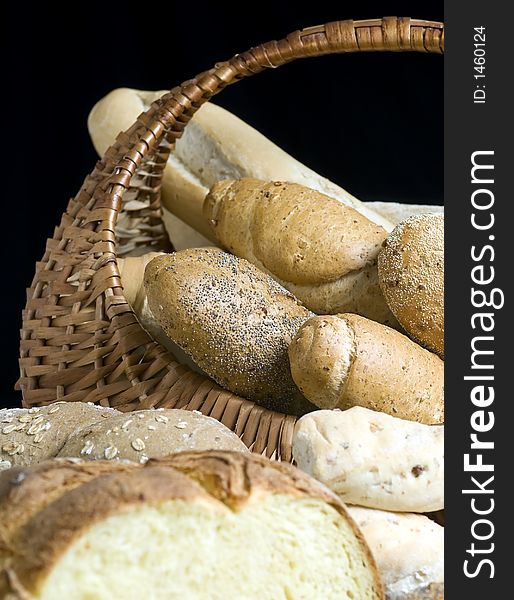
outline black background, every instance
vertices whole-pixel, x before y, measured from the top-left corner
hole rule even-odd
[[[16,379],[21,311],[25,303],[25,290],[33,276],[35,262],[42,257],[46,238],[51,235],[70,196],[74,196],[96,159],[86,128],[86,118],[94,103],[113,88],[167,89],[233,55],[261,42],[282,37],[293,30],[338,19],[370,18],[391,15],[443,20],[442,1],[406,2],[384,0],[336,2],[316,1],[302,7],[296,2],[225,3],[221,2],[155,2],[9,3],[4,26],[4,122],[2,207],[6,255],[2,261],[3,273],[0,406],[20,403],[20,395],[12,390]],[[403,53],[370,53],[305,60],[270,71],[226,89],[215,101],[242,117],[303,162],[339,184],[361,199],[424,203],[443,203],[443,64],[440,56]]]

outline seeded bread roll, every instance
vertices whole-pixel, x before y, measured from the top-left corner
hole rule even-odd
[[[389,512],[354,506],[349,506],[348,510],[360,528],[373,553],[381,575],[385,590],[386,600],[444,600],[444,528],[422,515]]]
[[[380,285],[391,311],[411,337],[427,348],[444,357],[444,215],[420,215],[411,217],[400,223],[387,238],[378,258],[378,269]]]
[[[115,598],[192,598],[199,600],[242,598],[249,600],[285,597],[308,599],[338,600],[342,597],[383,600],[383,590],[373,558],[359,531],[340,500],[326,488],[293,467],[250,454],[227,452],[193,452],[176,454],[161,461],[155,460],[128,468],[112,461],[107,463],[107,470],[91,477],[86,475],[77,486],[77,476],[71,472],[72,485],[59,473],[47,472],[47,478],[63,491],[43,504],[8,535],[3,570],[0,579],[0,597],[39,600],[86,597],[104,600]],[[18,472],[18,481],[7,484],[13,490],[31,479],[29,467]],[[98,468],[101,462],[75,466],[76,470]],[[8,471],[0,475],[0,490],[4,487]],[[4,506],[0,503],[0,513],[4,515]]]
[[[248,260],[269,274],[290,291],[308,308],[318,314],[329,314],[341,312],[356,312],[383,323],[394,325],[396,321],[388,308],[379,286],[376,262],[379,250],[387,234],[383,228],[369,220],[354,209],[312,189],[294,183],[268,182],[255,179],[223,180],[214,185],[204,202],[204,215],[219,243],[230,252]]]
[[[168,336],[193,358],[195,363],[223,387],[271,409],[300,415],[312,408],[294,384],[289,367],[287,348],[302,323],[312,315],[285,289],[250,263],[218,249],[211,248],[187,250],[155,258],[147,265],[145,273],[145,286],[151,311]]]
[[[360,407],[355,407],[345,411],[325,410],[315,411],[302,417],[295,425],[292,450],[296,464],[300,469],[324,483],[339,495],[344,502],[378,509],[420,513],[438,510],[444,508],[444,426],[430,426],[404,420]]]
[[[230,450],[244,452],[249,451],[238,436],[218,421],[201,413],[177,409],[166,409],[162,410],[142,410],[116,416],[82,429],[68,438],[58,456],[65,457],[81,457],[88,460],[128,460],[144,463],[150,458],[159,458],[174,453],[189,450]]]
[[[393,329],[354,314],[342,314],[331,316],[318,316],[306,321],[299,330],[289,348],[291,370],[294,381],[307,398],[320,408],[336,408],[345,409],[355,406],[361,406],[401,418],[427,424],[436,424],[444,422],[444,363],[438,356],[424,349],[404,335]]]
[[[106,408],[87,403],[78,402],[74,403],[58,402],[45,407],[35,407],[28,409],[0,409],[0,470],[9,468],[16,465],[27,465],[39,462],[56,456],[69,436],[76,430],[120,413],[114,409]]]
[[[164,254],[159,252],[151,252],[140,256],[129,256],[125,258],[117,258],[121,280],[123,285],[125,298],[135,313],[141,326],[150,334],[152,338],[158,342],[176,357],[181,364],[185,364],[195,371],[203,373],[193,362],[187,354],[168,337],[154,317],[149,307],[146,292],[144,286],[144,272],[147,264],[155,257]]]

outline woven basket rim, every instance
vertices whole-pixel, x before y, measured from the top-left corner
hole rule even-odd
[[[215,66],[163,95],[125,132],[120,133],[68,206],[47,245],[27,294],[20,343],[20,378],[17,387],[22,390],[24,406],[45,405],[59,400],[93,402],[127,411],[146,408],[173,407],[199,411],[215,418],[237,433],[251,450],[281,460],[292,462],[292,437],[296,417],[267,410],[220,387],[215,383],[182,365],[142,328],[124,296],[117,260],[119,249],[135,254],[145,247],[136,240],[146,241],[148,250],[172,250],[160,218],[160,188],[163,171],[176,140],[198,108],[226,86],[246,77],[300,58],[325,54],[367,51],[413,51],[442,54],[444,47],[444,27],[442,23],[402,17],[385,17],[380,19],[337,21],[293,32],[281,40],[264,43]]]

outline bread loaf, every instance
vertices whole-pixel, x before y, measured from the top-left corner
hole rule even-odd
[[[271,409],[301,415],[312,408],[296,387],[291,376],[287,353],[288,346],[302,323],[312,315],[285,289],[250,263],[220,250],[211,248],[187,250],[155,258],[147,265],[145,273],[145,286],[151,311],[168,336],[193,358],[194,362],[223,387]]]
[[[293,456],[298,467],[305,472],[326,484],[347,503],[387,510],[422,513],[441,509],[444,505],[444,435],[443,426],[429,426],[392,417],[386,414],[359,407],[354,407],[345,411],[333,410],[319,410],[304,416],[296,423],[293,439]]]
[[[299,330],[289,348],[289,354],[292,376],[298,387],[308,399],[320,408],[348,408],[352,406],[361,406],[401,418],[427,424],[436,424],[444,422],[444,363],[438,356],[422,348],[403,334],[388,327],[354,314],[342,314],[331,316],[317,316],[306,321]]]
[[[81,457],[88,460],[110,459],[115,460],[128,460],[144,463],[150,458],[159,458],[174,453],[189,450],[228,450],[249,452],[238,436],[217,420],[197,412],[175,409],[143,410],[117,416],[84,428],[70,436],[58,454],[62,457]]]
[[[349,506],[348,510],[360,528],[373,553],[381,575],[387,600],[444,600],[444,529],[426,517],[419,515],[381,511],[353,506]]]
[[[67,492],[85,483],[98,476],[113,471],[111,462],[101,461],[87,463],[77,458],[61,459],[60,457],[27,467],[13,467],[0,478],[0,513],[2,517],[0,521],[0,591],[2,587],[1,579],[5,574],[5,568],[11,559],[12,541],[15,534],[40,511],[55,501]],[[119,470],[128,470],[137,466],[136,463],[120,462],[118,466]]]
[[[389,306],[401,325],[411,337],[427,348],[444,358],[444,215],[420,215],[411,217],[400,223],[387,238],[378,258],[378,269],[380,285]]]
[[[150,335],[154,340],[158,342],[172,354],[181,364],[185,364],[190,368],[203,374],[201,370],[180,347],[171,340],[166,334],[153,315],[148,305],[147,296],[144,285],[144,272],[147,264],[155,257],[164,254],[159,252],[150,252],[140,256],[130,256],[123,258],[117,258],[118,265],[124,293],[126,299],[136,315],[140,324]]]
[[[248,454],[226,452],[179,453],[167,459],[127,468],[122,464],[109,462],[107,471],[91,477],[91,466],[77,465],[69,471],[71,486],[62,472],[53,474],[50,466],[45,474],[62,492],[43,504],[8,535],[0,589],[0,597],[40,600],[85,597],[101,600],[115,598],[193,598],[197,600],[244,598],[251,600],[286,597],[304,599],[338,600],[342,597],[378,600],[383,598],[382,586],[369,550],[343,505],[329,490],[293,467]],[[6,486],[20,498],[26,481],[31,481],[30,468],[19,470],[17,480],[9,479],[9,472],[0,473],[0,489]],[[84,468],[90,472],[77,484],[77,473]],[[32,491],[37,497],[43,494],[32,485]],[[9,519],[3,504],[0,511]]]
[[[205,238],[210,239],[210,234],[207,224],[202,218],[202,203],[209,189],[219,180],[252,177],[269,181],[278,180],[299,183],[328,195],[355,209],[372,221],[382,225],[388,232],[393,228],[390,222],[340,187],[310,169],[293,158],[253,128],[227,110],[209,102],[203,105],[195,114],[184,131],[168,161],[163,175],[162,190],[162,202],[167,209],[204,236],[197,245],[205,245]],[[94,106],[88,118],[88,129],[97,152],[102,155],[120,132],[129,128],[140,114],[149,108],[150,104],[162,96],[166,91],[153,92],[124,88],[111,91]]]
[[[376,265],[377,255],[387,234],[383,228],[370,221],[352,208],[316,191],[294,183],[268,182],[255,179],[224,180],[214,185],[204,202],[204,215],[219,243],[230,252],[248,260],[272,276],[295,295],[307,308],[319,314],[330,314],[340,312],[356,312],[383,323],[393,325],[397,323],[388,308],[379,286]]]
[[[76,430],[120,413],[113,409],[97,406],[90,403],[74,403],[58,402],[49,406],[26,409],[0,409],[0,470],[9,468],[16,465],[26,465],[40,462],[49,458],[56,456],[68,437]]]

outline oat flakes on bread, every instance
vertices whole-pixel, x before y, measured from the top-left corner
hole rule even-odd
[[[144,463],[150,458],[159,458],[174,453],[190,450],[230,450],[242,452],[249,451],[237,435],[217,420],[197,412],[177,409],[164,409],[160,410],[141,410],[115,416],[77,431],[69,437],[57,456],[64,457],[81,457],[87,460],[127,460]]]
[[[0,409],[0,470],[9,468],[16,465],[26,465],[36,463],[56,456],[69,436],[76,430],[120,413],[116,410],[82,402],[58,402],[44,407]]]
[[[389,307],[407,333],[421,344],[444,358],[444,215],[425,214],[411,217],[401,222],[386,239],[378,257],[378,272],[380,285]]]
[[[313,408],[296,387],[291,376],[287,352],[288,346],[302,323],[312,315],[299,301],[269,276],[247,261],[215,248],[185,250],[154,258],[147,266],[145,272],[145,285],[149,306],[155,318],[168,336],[188,354],[198,366],[223,387],[270,409],[295,414],[302,414]]]
[[[98,600],[117,598],[192,598],[203,600],[244,597],[249,600],[280,597],[285,594],[300,599],[340,600],[341,595],[372,600],[383,600],[383,589],[370,551],[343,504],[328,489],[291,466],[253,455],[233,452],[187,452],[129,467],[115,462],[107,462],[107,471],[65,490],[61,495],[35,512],[9,536],[6,561],[0,581],[0,597],[52,600],[86,594]],[[103,463],[88,463],[75,467],[90,469]],[[9,473],[5,472],[0,475],[0,489]],[[28,476],[31,467],[22,470]]]

